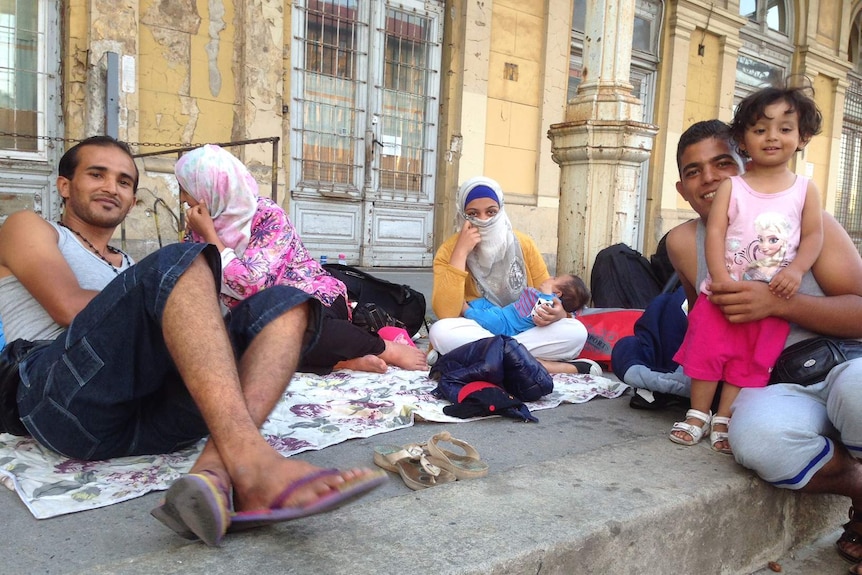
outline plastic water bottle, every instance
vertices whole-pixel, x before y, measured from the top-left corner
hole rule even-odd
[[[327,256],[325,255],[321,255],[320,258],[320,264],[322,265],[326,265],[327,263]]]
[[[338,263],[341,265],[346,265],[346,258],[345,254],[338,254]]]

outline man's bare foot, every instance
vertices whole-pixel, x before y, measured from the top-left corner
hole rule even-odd
[[[369,354],[364,356],[338,362],[333,369],[348,369],[358,371],[377,373],[385,373],[388,368],[386,361],[372,354]]]
[[[296,459],[284,458],[276,453],[274,459],[270,460],[271,465],[260,466],[256,471],[245,474],[234,483],[234,500],[236,511],[256,511],[270,508],[290,485],[322,470],[307,462]],[[281,507],[304,507],[317,501],[323,496],[339,488],[345,483],[376,474],[373,470],[362,468],[356,468],[323,475],[294,490],[290,497],[281,503]]]
[[[392,365],[408,370],[427,370],[428,367],[425,353],[414,346],[396,343],[391,341],[385,341],[385,351],[378,356],[388,364]]]

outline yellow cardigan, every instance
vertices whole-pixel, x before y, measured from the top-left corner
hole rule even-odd
[[[437,251],[433,265],[434,281],[432,295],[432,308],[438,319],[460,317],[463,303],[480,297],[475,282],[470,272],[457,269],[449,264],[459,234],[455,233],[446,240]],[[550,276],[540,252],[532,239],[521,232],[514,231],[520,244],[524,259],[527,285],[531,287],[537,287]]]

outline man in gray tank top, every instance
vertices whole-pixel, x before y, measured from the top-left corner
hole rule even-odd
[[[214,246],[203,244],[172,244],[133,264],[126,254],[108,244],[114,232],[134,204],[139,173],[127,145],[108,137],[92,137],[71,148],[61,159],[57,184],[66,209],[56,225],[29,211],[12,214],[0,229],[0,312],[9,344],[0,356],[0,430],[28,434],[48,448],[73,458],[90,459],[169,452],[210,436],[197,462],[166,493],[165,501],[152,515],[180,534],[217,546],[229,529],[261,525],[328,510],[379,485],[386,477],[372,470],[320,470],[303,461],[281,457],[258,432],[294,374],[300,353],[315,338],[319,315],[316,302],[300,290],[279,286],[250,297],[223,319],[217,298],[221,276],[219,255]]]
[[[856,562],[856,571],[860,573],[862,557],[862,440],[862,359],[852,359],[832,369],[823,381],[805,387],[792,382],[743,389],[734,404],[728,437],[736,460],[776,486],[806,492],[844,495],[851,499],[850,521],[836,546],[843,558]],[[799,293],[789,299],[774,297],[764,282],[744,281],[711,284],[712,299],[732,321],[750,321],[773,315],[788,320],[793,327],[787,344],[818,334],[839,338],[862,338],[862,259],[846,232],[829,213],[823,213],[824,243],[820,257],[804,279]],[[693,306],[697,288],[706,273],[703,245],[705,221],[718,183],[740,171],[726,125],[717,121],[696,123],[681,136],[677,156],[680,178],[676,189],[701,217],[671,229],[667,241],[668,253]]]

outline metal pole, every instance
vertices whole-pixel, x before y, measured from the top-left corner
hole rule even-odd
[[[272,190],[271,194],[272,200],[276,203],[278,203],[277,198],[278,165],[279,145],[279,138],[275,137],[271,142],[272,148],[272,171],[271,182]]]
[[[105,90],[105,134],[114,138],[118,138],[119,124],[119,54],[110,51],[105,53],[107,62]],[[126,231],[124,220],[121,224],[121,241],[122,249],[126,250]]]
[[[119,113],[119,55],[114,52],[106,52],[107,63],[105,117],[106,134],[114,138],[118,138]]]

